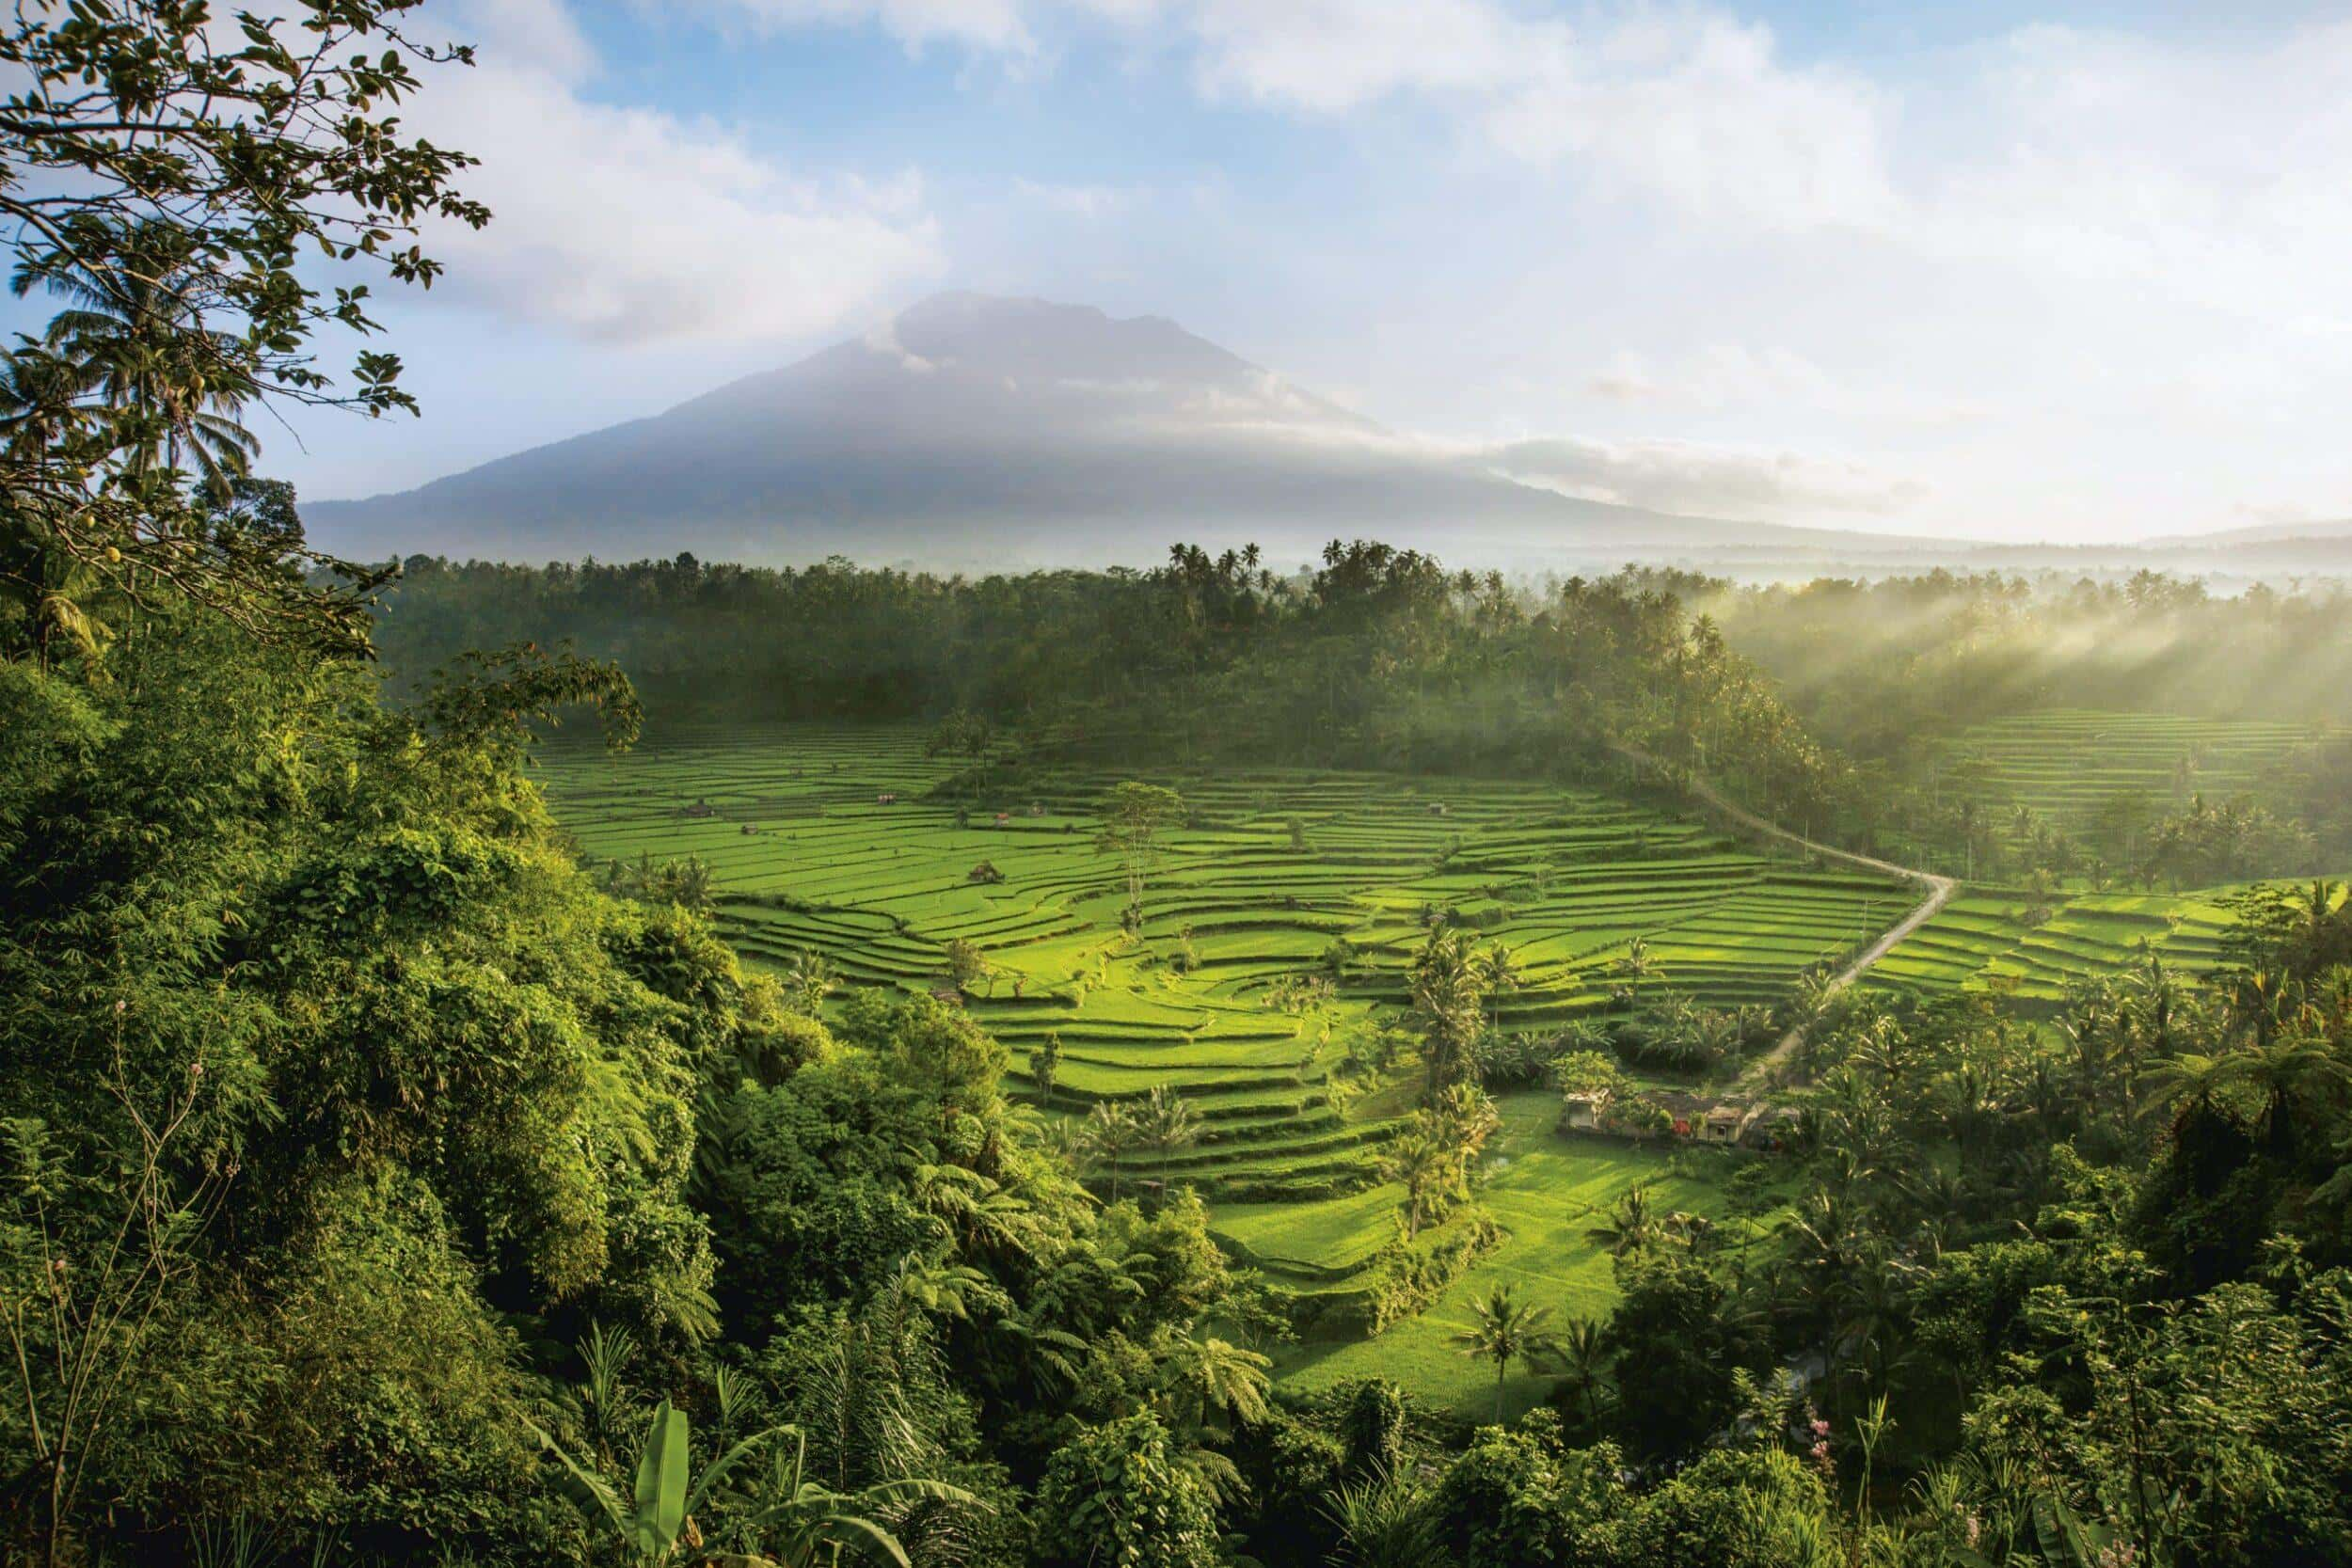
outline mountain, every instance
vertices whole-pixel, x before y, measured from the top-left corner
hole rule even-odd
[[[1873,542],[1862,535],[1674,515],[1574,498],[1486,471],[1474,457],[1399,436],[1158,317],[1115,320],[1096,309],[953,293],[915,305],[875,330],[777,371],[747,377],[661,413],[506,457],[402,494],[306,506],[306,519],[322,548],[364,559],[420,552],[507,559],[628,558],[689,549],[707,558],[773,563],[813,561],[831,554],[960,568],[1154,562],[1178,539],[1216,547],[1260,542],[1277,565],[1302,560],[1332,537],[1379,537],[1467,562],[1574,566],[1756,549],[1811,557]]]

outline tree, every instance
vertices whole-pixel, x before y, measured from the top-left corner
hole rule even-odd
[[[29,438],[0,445],[0,494],[11,499],[7,520],[144,608],[172,594],[256,628],[274,627],[357,641],[366,630],[359,595],[280,571],[282,540],[194,535],[178,472],[149,458],[177,442],[214,459],[245,444],[207,420],[225,405],[278,403],[342,405],[377,415],[414,407],[392,353],[361,350],[343,388],[318,366],[311,338],[328,325],[374,332],[365,283],[331,284],[315,267],[374,269],[396,282],[428,285],[442,270],[413,240],[428,217],[481,227],[489,214],[454,188],[471,158],[404,134],[398,106],[420,87],[416,68],[471,61],[469,49],[421,42],[405,25],[421,0],[304,4],[292,18],[243,12],[234,19],[158,0],[119,0],[100,9],[26,6],[0,24],[0,69],[9,80],[0,109],[0,214],[15,230],[17,289],[56,286],[76,298],[87,319],[54,341],[21,341],[14,354],[44,393]]]
[[[1498,938],[1479,950],[1477,957],[1477,981],[1494,1008],[1487,1021],[1490,1027],[1499,1027],[1499,1006],[1502,994],[1518,990],[1525,977],[1508,945]]]
[[[1166,1162],[1176,1153],[1191,1147],[1199,1138],[1199,1121],[1189,1103],[1168,1085],[1155,1085],[1130,1115],[1137,1143],[1161,1156],[1161,1186],[1166,1187]]]
[[[1486,1298],[1471,1303],[1472,1322],[1450,1336],[1453,1342],[1464,1355],[1492,1361],[1496,1366],[1495,1420],[1502,1419],[1505,1378],[1513,1361],[1547,1362],[1558,1354],[1558,1342],[1547,1328],[1551,1313],[1547,1306],[1515,1301],[1509,1283],[1497,1284]]]
[[[1638,1008],[1641,987],[1646,981],[1657,977],[1662,972],[1660,963],[1650,953],[1645,936],[1635,936],[1624,953],[1608,966],[1610,973],[1624,982],[1629,1004]]]
[[[691,1528],[694,1512],[735,1467],[754,1456],[761,1445],[778,1434],[773,1429],[741,1440],[696,1474],[691,1467],[689,1418],[664,1399],[654,1411],[635,1463],[633,1489],[627,1498],[595,1462],[573,1458],[547,1432],[535,1430],[544,1447],[562,1467],[565,1492],[587,1518],[607,1528],[614,1541],[636,1561],[653,1565],[670,1560]]]
[[[1139,1414],[1085,1429],[1053,1454],[1038,1489],[1038,1550],[1042,1560],[1058,1568],[1108,1561],[1129,1568],[1210,1568],[1220,1560],[1215,1513],[1206,1487],[1171,1452],[1168,1433],[1154,1416]]]
[[[1432,932],[1415,958],[1410,976],[1413,1004],[1422,1028],[1426,1076],[1425,1094],[1432,1104],[1448,1086],[1467,1080],[1472,1071],[1476,1043],[1484,1022],[1481,1008],[1484,993],[1481,967],[1466,932],[1443,927]]]
[[[1063,1049],[1058,1032],[1049,1031],[1039,1049],[1032,1055],[1029,1062],[1030,1075],[1037,1091],[1041,1104],[1050,1106],[1063,1053]]]
[[[1597,1425],[1601,1410],[1601,1395],[1613,1355],[1603,1323],[1595,1319],[1577,1319],[1557,1338],[1559,1366],[1578,1397],[1586,1424]]]
[[[1155,865],[1164,829],[1182,821],[1186,811],[1182,797],[1171,789],[1128,780],[1110,788],[1098,810],[1104,824],[1100,840],[1105,847],[1120,856],[1128,896],[1120,918],[1129,930],[1139,930],[1143,920],[1143,896],[1148,875]]]
[[[50,321],[41,344],[78,371],[105,408],[137,415],[138,441],[123,454],[127,468],[139,474],[158,466],[178,470],[184,456],[197,467],[199,495],[225,508],[260,443],[234,417],[246,396],[241,386],[208,383],[205,366],[234,359],[239,349],[229,334],[205,326],[196,303],[206,286],[188,259],[177,252],[185,235],[174,226],[149,222],[122,238],[122,266],[103,285],[80,270],[46,274],[23,266],[11,282],[20,295],[37,285],[68,301],[70,307]]]
[[[1613,1207],[1606,1223],[1586,1229],[1586,1240],[1616,1259],[1633,1258],[1656,1246],[1663,1237],[1663,1221],[1650,1203],[1646,1185],[1629,1187]]]

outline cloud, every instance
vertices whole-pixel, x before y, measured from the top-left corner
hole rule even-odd
[[[450,265],[448,287],[490,308],[594,340],[616,342],[797,335],[827,327],[943,267],[937,223],[926,214],[921,179],[910,171],[879,182],[845,174],[812,176],[795,172],[723,126],[648,108],[596,103],[582,91],[596,72],[596,55],[556,0],[486,0],[470,8],[469,33],[482,42],[477,67],[440,73],[405,116],[422,134],[482,158],[461,187],[491,207],[494,221],[482,232],[452,228],[434,232],[429,244]]]
[[[1883,516],[1905,511],[1926,498],[1930,487],[1916,480],[1884,473],[1858,461],[1794,451],[1661,439],[1615,441],[1565,437],[1516,442],[1476,452],[1468,461],[1511,479],[1584,499],[1694,515],[1800,521],[1822,513]]]
[[[1091,184],[1064,184],[1035,182],[1025,178],[1016,178],[1013,183],[1014,194],[1021,201],[1059,214],[1090,220],[1118,215],[1134,208],[1145,194],[1136,187]]]
[[[692,11],[724,9],[769,32],[802,26],[871,24],[913,51],[937,41],[1012,55],[1028,55],[1036,47],[1022,0],[673,0],[679,9]]]

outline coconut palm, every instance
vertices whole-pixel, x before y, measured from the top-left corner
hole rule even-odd
[[[1452,1334],[1452,1342],[1467,1356],[1492,1361],[1496,1365],[1495,1418],[1498,1423],[1502,1419],[1505,1379],[1514,1360],[1538,1364],[1551,1359],[1558,1354],[1558,1340],[1547,1330],[1551,1309],[1541,1305],[1516,1301],[1509,1283],[1497,1284],[1484,1300],[1472,1301],[1472,1323]]]
[[[1506,992],[1515,991],[1524,983],[1525,976],[1509,946],[1498,938],[1478,952],[1475,959],[1477,977],[1489,1004],[1488,1022],[1490,1027],[1499,1027],[1500,998]]]
[[[241,366],[243,347],[233,335],[201,326],[202,300],[214,278],[188,254],[178,233],[165,225],[135,230],[121,247],[128,263],[99,278],[79,271],[19,269],[11,283],[20,297],[38,287],[69,302],[43,333],[43,345],[81,368],[87,388],[110,407],[139,412],[156,420],[157,435],[132,449],[127,465],[135,471],[192,462],[207,493],[225,497],[233,479],[246,471],[260,443],[233,416],[255,389]]]
[[[1603,1324],[1597,1319],[1581,1318],[1571,1321],[1557,1340],[1560,1367],[1579,1399],[1588,1421],[1597,1422],[1600,1414],[1601,1395],[1614,1355]]]
[[[1629,944],[1625,953],[1611,963],[1610,974],[1624,982],[1629,1005],[1638,1008],[1641,988],[1644,982],[1657,977],[1661,972],[1661,963],[1650,954],[1645,936],[1635,936]]]
[[[1122,1160],[1139,1143],[1139,1126],[1134,1111],[1115,1101],[1098,1101],[1082,1123],[1077,1145],[1086,1164],[1108,1172],[1114,1202],[1117,1198]]]
[[[1190,1148],[1200,1140],[1200,1122],[1189,1102],[1167,1085],[1154,1085],[1132,1114],[1137,1143],[1160,1156],[1160,1184],[1164,1190],[1167,1182],[1167,1162],[1176,1153]]]
[[[1587,1241],[1619,1259],[1637,1255],[1657,1245],[1663,1236],[1663,1221],[1650,1203],[1646,1186],[1635,1186],[1624,1194],[1613,1207],[1607,1221],[1585,1231]]]

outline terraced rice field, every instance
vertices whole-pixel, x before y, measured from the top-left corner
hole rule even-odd
[[[968,1005],[1013,1053],[1021,1087],[1049,1034],[1063,1047],[1054,1101],[1063,1110],[1173,1085],[1197,1110],[1204,1131],[1194,1148],[1140,1161],[1137,1174],[1184,1179],[1220,1203],[1323,1196],[1370,1183],[1391,1120],[1359,1105],[1347,1115],[1332,1103],[1328,1072],[1351,1038],[1406,1002],[1406,971],[1429,911],[1443,909],[1509,944],[1524,981],[1497,1006],[1504,1029],[1549,1030],[1611,1001],[1610,965],[1639,937],[1660,969],[1652,981],[1717,1005],[1774,1000],[1806,969],[1854,947],[1911,906],[1913,891],[1894,881],[1746,850],[1708,828],[1601,796],[1532,783],[1419,780],[1364,773],[1271,771],[1156,778],[1184,793],[1193,821],[1170,834],[1150,882],[1139,942],[1120,931],[1121,865],[1097,843],[1093,803],[1116,775],[1074,772],[1032,781],[968,809],[923,793],[953,769],[923,756],[921,730],[792,728],[681,731],[612,760],[584,746],[549,750],[543,773],[559,816],[592,858],[700,857],[714,868],[723,933],[752,962],[783,964],[803,950],[825,954],[848,984],[942,989],[950,941],[973,942],[994,971]],[[1307,972],[1342,938],[1356,955],[1334,1001],[1299,1009],[1275,1005],[1278,984]],[[971,879],[985,861],[1003,879]]]
[[[2177,895],[2117,893],[2058,895],[2047,921],[2028,923],[2029,899],[2023,894],[1974,887],[1958,897],[1871,970],[1863,982],[1875,988],[1926,992],[1981,990],[2005,998],[2044,1003],[2061,1000],[2074,983],[2086,977],[2119,976],[2153,955],[2184,974],[2200,974],[2219,964],[2231,917],[2221,902],[2233,889],[2220,889]]]
[[[1285,1381],[1308,1389],[1375,1374],[1401,1382],[1414,1393],[1482,1420],[1492,1418],[1494,1385],[1491,1364],[1464,1358],[1450,1337],[1470,1321],[1470,1302],[1507,1282],[1519,1299],[1549,1307],[1555,1329],[1578,1318],[1604,1318],[1616,1301],[1613,1261],[1585,1236],[1630,1187],[1645,1183],[1657,1207],[1706,1215],[1729,1227],[1730,1245],[1769,1231],[1775,1219],[1767,1215],[1752,1227],[1725,1218],[1716,1164],[1736,1157],[1708,1149],[1638,1149],[1603,1141],[1562,1138],[1551,1131],[1558,1101],[1548,1092],[1525,1092],[1501,1098],[1503,1125],[1492,1142],[1480,1200],[1509,1233],[1502,1244],[1476,1262],[1422,1311],[1375,1338],[1334,1343],[1311,1341],[1284,1351],[1279,1367]],[[1347,1275],[1389,1239],[1401,1189],[1385,1185],[1319,1204],[1220,1206],[1216,1225],[1267,1263],[1268,1279],[1302,1290],[1347,1288]],[[1503,1393],[1513,1417],[1541,1400],[1553,1382],[1549,1376],[1515,1368]]]
[[[2222,800],[2258,790],[2263,770],[2321,736],[2310,727],[2281,722],[2209,719],[2172,714],[2059,709],[2022,714],[1967,729],[1945,746],[1945,763],[1961,787],[1990,810],[2012,810],[2022,803],[2042,818],[2074,832],[2089,828],[2101,807],[2116,797],[2138,793],[2162,811],[2186,804],[2197,794]]]

